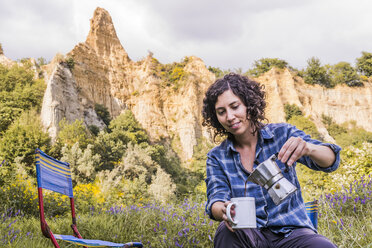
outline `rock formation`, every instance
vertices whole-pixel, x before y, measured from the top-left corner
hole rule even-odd
[[[368,131],[372,131],[372,83],[365,83],[365,86],[361,88],[357,87],[350,87],[343,85],[339,85],[333,89],[327,89],[318,85],[311,85],[304,83],[303,79],[295,76],[287,69],[281,70],[274,68],[257,79],[261,83],[265,84],[267,95],[268,106],[266,110],[266,114],[270,122],[285,122],[284,104],[294,104],[300,107],[305,116],[309,116],[315,124],[320,132],[326,140],[334,142],[333,138],[330,137],[321,120],[323,114],[332,118],[336,123],[341,124],[352,120],[356,121],[358,125]]]
[[[15,62],[5,56],[4,53],[1,43],[0,44],[0,64],[4,65],[9,67],[15,64]]]
[[[82,119],[86,125],[95,125],[102,128],[104,124],[97,116],[93,107],[97,103],[105,105],[113,117],[118,116],[123,109],[129,108],[134,114],[136,118],[147,131],[152,141],[169,141],[182,160],[186,161],[192,157],[193,149],[200,137],[211,139],[210,131],[201,126],[202,121],[201,112],[202,100],[207,87],[215,80],[215,76],[207,68],[201,59],[191,56],[185,60],[183,70],[184,76],[178,81],[177,85],[167,84],[159,73],[159,62],[150,55],[140,61],[135,62],[131,60],[119,41],[109,13],[101,8],[97,8],[90,23],[91,28],[86,41],[75,46],[64,58],[56,59],[48,66],[47,87],[42,108],[42,120],[52,137],[56,137],[58,130],[58,122],[63,118],[72,121],[76,119]],[[322,113],[330,116],[338,123],[353,120],[368,131],[372,131],[372,127],[370,123],[372,119],[372,99],[371,84],[367,83],[364,88],[351,88],[344,86],[339,86],[334,89],[325,89],[319,86],[306,85],[301,78],[293,76],[288,69],[280,70],[274,69],[256,79],[266,86],[268,106],[267,115],[270,122],[285,122],[284,103],[297,104],[306,115],[311,117],[324,137],[328,140],[332,140],[320,120]],[[66,62],[70,57],[74,60],[74,68],[69,67]]]

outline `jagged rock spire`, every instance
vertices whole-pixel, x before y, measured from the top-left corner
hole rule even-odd
[[[95,50],[98,55],[105,57],[109,57],[115,54],[116,55],[123,56],[129,60],[128,55],[121,44],[117,36],[112,19],[109,13],[105,9],[97,7],[94,13],[93,17],[90,21],[90,30],[85,43]]]

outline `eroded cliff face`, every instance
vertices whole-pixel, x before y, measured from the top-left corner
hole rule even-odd
[[[333,89],[327,89],[317,85],[310,85],[305,83],[302,78],[294,76],[288,69],[280,70],[274,68],[256,80],[265,85],[268,105],[266,111],[266,116],[270,122],[285,122],[284,104],[294,104],[300,107],[306,117],[307,115],[316,125],[319,131],[327,141],[334,142],[334,140],[328,133],[322,122],[322,114],[329,116],[338,124],[354,120],[360,126],[368,131],[372,131],[372,83],[365,83],[365,87],[351,87],[339,85]]]
[[[48,65],[47,87],[42,108],[42,121],[52,137],[56,137],[58,130],[58,122],[63,118],[72,121],[76,119],[83,119],[86,125],[104,126],[103,122],[98,118],[94,111],[94,104],[99,103],[107,107],[113,117],[118,116],[122,110],[129,108],[134,114],[136,118],[147,131],[153,141],[165,140],[171,142],[175,150],[183,161],[190,159],[193,153],[193,148],[201,136],[211,140],[210,131],[202,127],[201,111],[204,94],[210,84],[215,81],[215,77],[206,67],[202,60],[196,57],[188,57],[187,62],[183,69],[186,76],[178,83],[180,87],[165,86],[164,80],[156,71],[156,62],[151,55],[140,61],[135,62],[131,60],[118,39],[109,13],[105,9],[97,8],[91,21],[91,28],[86,41],[75,46],[65,57],[72,57],[76,65],[70,70],[66,64],[56,61]],[[273,69],[256,80],[266,85],[268,107],[266,113],[270,122],[285,122],[284,103],[297,104],[304,113],[312,118],[325,138],[332,141],[320,120],[322,113],[332,117],[338,123],[354,120],[368,131],[372,131],[372,127],[370,123],[372,119],[372,99],[371,84],[367,84],[364,88],[352,88],[340,86],[334,89],[325,89],[319,86],[312,86],[305,84],[301,78],[295,77],[287,70],[279,70]]]
[[[188,62],[184,67],[187,77],[181,82],[182,86],[179,90],[174,90],[170,87],[164,86],[163,80],[155,71],[156,64],[152,56],[148,56],[144,60],[136,62],[131,61],[118,39],[110,16],[106,10],[97,8],[91,21],[91,28],[86,41],[75,46],[73,50],[67,54],[66,58],[72,57],[75,63],[74,68],[70,70],[59,62],[49,65],[49,79],[42,109],[42,118],[45,126],[54,139],[58,131],[58,123],[64,116],[67,120],[82,119],[88,125],[95,125],[100,120],[91,115],[87,118],[86,112],[91,113],[95,103],[102,104],[107,107],[113,117],[118,116],[123,109],[130,108],[136,118],[147,131],[153,141],[165,140],[174,141],[174,147],[183,161],[191,158],[194,146],[203,132],[208,136],[208,131],[201,126],[201,105],[203,94],[210,83],[215,79],[214,74],[208,71],[204,64],[199,58],[189,57]]]

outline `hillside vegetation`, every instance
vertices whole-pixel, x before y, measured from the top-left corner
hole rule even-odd
[[[149,247],[171,247],[177,243],[181,247],[195,246],[200,247],[210,246],[216,224],[205,216],[203,206],[205,199],[205,163],[207,151],[215,145],[202,138],[195,147],[193,158],[183,164],[172,149],[167,143],[153,143],[131,112],[127,110],[113,120],[103,105],[96,105],[95,111],[107,125],[107,129],[101,130],[94,126],[86,127],[80,119],[69,124],[65,119],[60,122],[60,130],[56,142],[52,143],[47,133],[44,132],[39,118],[42,98],[46,86],[42,79],[34,80],[34,72],[29,64],[25,63],[8,68],[0,65],[0,163],[0,200],[3,211],[3,226],[0,230],[3,244],[29,245],[27,230],[20,227],[27,226],[33,233],[35,242],[45,245],[41,239],[37,219],[38,215],[34,150],[40,148],[53,157],[70,163],[73,175],[73,182],[77,209],[82,215],[80,222],[91,225],[96,234],[85,230],[86,237],[101,239],[99,223],[128,220],[128,215],[144,224],[126,237],[137,239],[144,233],[140,239],[149,243]],[[355,230],[360,227],[354,218],[366,218],[363,214],[371,212],[370,195],[372,164],[372,134],[358,127],[353,123],[337,124],[329,117],[323,115],[323,122],[338,144],[343,145],[342,162],[339,170],[331,174],[315,173],[298,164],[297,169],[303,189],[305,200],[325,198],[322,212],[327,213],[327,204],[332,204],[332,215],[323,220],[320,232],[325,233],[339,244],[350,244],[354,241],[341,231],[346,220]],[[45,196],[47,216],[55,217],[55,225],[58,229],[61,224],[67,222],[68,202],[64,201],[65,197],[50,193]],[[314,124],[296,105],[285,105],[287,121],[304,130],[315,138],[322,139]],[[168,79],[165,84],[173,83],[175,91],[180,86],[175,83],[183,77],[182,66],[176,65],[159,67],[160,76]],[[359,196],[354,205],[345,199],[344,211],[335,208],[337,192],[341,192],[346,188],[350,198]],[[372,241],[361,233],[359,244],[367,244]],[[369,76],[369,71],[360,66],[360,71]],[[363,187],[354,193],[349,187]],[[324,228],[334,221],[337,223],[331,228]],[[16,224],[10,230],[10,226],[17,221],[23,225]],[[273,61],[282,65],[287,66],[283,61]],[[354,183],[362,178],[361,186]],[[147,213],[139,216],[138,211],[144,211]],[[364,232],[371,231],[371,227],[367,227]],[[256,67],[266,63],[262,60]],[[136,212],[130,212],[134,208],[139,208]],[[15,214],[19,209],[22,216]],[[115,229],[116,234],[123,231]],[[14,233],[18,227],[19,234]],[[47,206],[55,206],[53,210]]]

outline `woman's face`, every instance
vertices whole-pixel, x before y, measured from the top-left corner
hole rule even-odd
[[[239,136],[251,131],[250,123],[247,118],[247,108],[238,96],[235,95],[231,90],[227,90],[218,97],[216,102],[215,107],[217,118],[220,123],[225,129],[228,132],[235,136]]]

